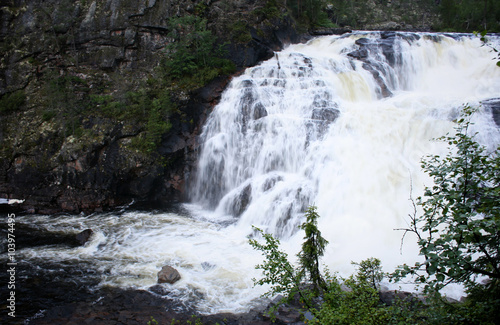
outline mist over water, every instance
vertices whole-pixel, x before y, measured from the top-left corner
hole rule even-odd
[[[292,259],[300,249],[303,233],[296,227],[304,221],[303,214],[309,205],[316,205],[320,214],[319,227],[329,244],[322,262],[331,270],[348,277],[353,270],[351,263],[370,257],[380,258],[385,271],[392,271],[396,265],[419,261],[416,239],[409,234],[401,247],[402,232],[394,229],[405,227],[413,208],[410,198],[422,195],[424,186],[431,184],[431,179],[420,170],[420,159],[429,154],[446,155],[446,145],[434,139],[453,131],[458,113],[463,104],[479,105],[481,101],[500,97],[500,69],[495,67],[494,54],[477,39],[471,36],[399,33],[383,38],[380,33],[357,32],[346,36],[330,36],[317,38],[306,44],[292,45],[256,67],[250,68],[231,82],[203,129],[198,167],[188,189],[192,203],[182,205],[182,210],[170,213],[124,211],[120,213],[71,216],[20,216],[17,221],[45,231],[73,233],[89,228],[95,230],[91,240],[83,247],[40,246],[18,250],[18,258],[32,265],[43,265],[44,261],[92,265],[101,285],[148,288],[156,284],[156,275],[163,265],[171,265],[179,270],[183,279],[173,285],[165,285],[168,294],[195,306],[202,312],[241,312],[258,303],[265,288],[253,288],[252,278],[260,275],[253,267],[261,261],[260,254],[252,250],[247,239],[254,225],[278,236]],[[500,132],[486,106],[473,119],[479,140],[493,150],[500,141]],[[450,296],[458,296],[461,292],[451,288]]]

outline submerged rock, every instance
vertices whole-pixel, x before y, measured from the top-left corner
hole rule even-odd
[[[75,238],[78,243],[78,244],[83,246],[86,242],[88,242],[90,238],[93,233],[93,230],[91,229],[87,229],[77,234]]]
[[[234,216],[238,217],[241,216],[248,206],[251,201],[252,189],[251,184],[246,185],[241,191],[235,198],[230,206],[230,213]]]
[[[167,283],[172,284],[180,280],[181,276],[179,272],[174,268],[170,266],[163,266],[161,270],[158,273],[158,283]]]
[[[500,127],[500,98],[495,98],[487,100],[486,100],[481,103],[486,107],[490,108],[491,110],[492,117],[498,127]]]
[[[313,110],[311,118],[314,120],[318,120],[328,122],[332,122],[336,120],[340,114],[339,110],[335,108],[315,108]]]

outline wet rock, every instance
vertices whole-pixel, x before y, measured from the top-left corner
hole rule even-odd
[[[170,292],[165,287],[158,284],[157,284],[153,286],[152,286],[148,289],[149,291],[161,296],[165,296]]]
[[[75,238],[79,245],[83,246],[90,238],[93,233],[92,229],[87,229],[77,234]]]
[[[208,271],[213,269],[217,266],[213,264],[208,262],[202,262],[201,265],[204,271]]]
[[[385,81],[380,70],[380,66],[375,65],[375,66],[368,63],[363,63],[363,68],[371,73],[379,87],[377,90],[377,94],[379,98],[383,98],[392,96],[392,92],[389,90],[388,86]],[[379,67],[379,69],[376,68]]]
[[[394,82],[392,75],[392,69],[396,64],[397,59],[394,44],[396,36],[396,32],[383,32],[380,39],[373,39],[363,38],[356,40],[355,44],[360,48],[347,54],[349,56],[363,62],[363,68],[371,73],[379,87],[377,94],[379,98],[389,97],[393,95],[389,88]],[[377,57],[380,56],[384,56],[386,60],[382,63]]]
[[[260,103],[256,103],[253,109],[253,119],[256,120],[257,120],[264,117],[268,115],[268,113],[265,107]]]
[[[337,109],[332,107],[326,107],[324,108],[314,108],[311,117],[311,121],[307,125],[309,131],[307,136],[306,143],[308,144],[315,139],[323,137],[332,122],[333,122],[337,119],[341,112]]]
[[[319,28],[315,29],[310,32],[311,34],[316,36],[329,35],[341,35],[352,32],[352,30],[348,28]]]
[[[254,81],[252,80],[244,80],[242,81],[240,86],[243,88],[251,88],[255,86]]]
[[[367,49],[361,49],[353,51],[349,53],[348,52],[348,57],[349,56],[356,59],[360,60],[364,59],[368,57],[369,53]]]
[[[487,107],[492,110],[491,111],[493,119],[498,127],[500,127],[500,98],[493,98],[495,99],[490,99],[482,102],[482,104],[486,107]]]
[[[311,118],[314,120],[319,120],[328,122],[332,122],[336,120],[340,114],[339,110],[331,108],[314,108],[313,111]]]
[[[408,292],[394,290],[392,291],[380,291],[379,294],[379,298],[381,302],[388,306],[392,306],[395,302],[400,301],[407,301],[408,299],[412,299],[412,294]]]
[[[158,283],[167,283],[172,284],[180,280],[181,276],[177,270],[170,266],[163,266],[161,270],[161,271],[158,272]]]
[[[301,311],[297,308],[287,305],[281,305],[276,312],[275,316],[276,318],[277,323],[282,324],[304,324],[303,319],[302,321],[303,316]],[[266,315],[266,317],[269,321],[271,319],[270,317]]]
[[[252,189],[251,184],[247,184],[241,191],[232,201],[231,205],[230,203],[229,213],[236,217],[240,217],[247,208],[251,200]]]
[[[143,290],[106,289],[100,291],[94,296],[83,301],[68,302],[63,304],[48,306],[35,316],[30,317],[29,324],[36,325],[69,324],[85,324],[102,325],[117,324],[142,325],[150,323],[167,324],[185,324],[198,322],[205,324],[250,325],[275,324],[269,320],[265,320],[261,310],[252,310],[246,313],[240,314],[225,313],[209,315],[201,315],[195,310],[186,306],[182,303],[165,297],[161,297]]]
[[[284,177],[280,175],[275,175],[277,176],[273,176],[267,179],[266,180],[263,185],[262,188],[263,191],[267,191],[275,186],[276,183],[284,180]]]
[[[68,234],[57,231],[51,231],[41,228],[23,224],[18,224],[16,227],[16,247],[20,248],[25,248],[52,245],[60,245],[70,247],[75,247],[83,245],[84,234],[89,232],[86,230],[78,235],[72,234]]]
[[[195,310],[184,308],[181,304],[169,299],[157,297],[149,292],[141,290],[132,290],[110,289],[99,292],[99,296],[88,300],[68,303],[55,306],[50,306],[36,317],[35,317],[28,323],[33,324],[93,324],[97,325],[120,324],[133,324],[142,325],[147,324],[154,318],[158,324],[170,324],[174,322],[184,323],[194,318],[191,316],[196,314]]]

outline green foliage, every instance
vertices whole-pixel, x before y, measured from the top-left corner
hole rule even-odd
[[[0,113],[10,113],[14,112],[19,111],[23,104],[24,104],[26,100],[26,96],[24,92],[25,91],[19,90],[12,93],[7,94],[3,95],[0,99]]]
[[[158,107],[154,107],[150,110],[148,120],[146,126],[145,140],[143,144],[146,151],[150,153],[154,151],[161,139],[161,136],[168,131],[171,127],[171,125],[162,114],[162,110]]]
[[[381,302],[378,291],[379,284],[384,277],[379,259],[371,258],[353,264],[357,266],[357,272],[346,279],[326,272],[324,276],[319,273],[317,259],[322,253],[327,242],[323,240],[316,240],[321,236],[316,226],[318,215],[315,207],[310,207],[307,212],[307,221],[299,227],[307,231],[301,251],[298,255],[300,264],[297,268],[289,262],[288,255],[279,248],[279,240],[257,228],[253,227],[264,240],[264,244],[255,239],[250,239],[250,245],[264,255],[264,262],[255,267],[263,271],[263,278],[253,281],[257,285],[270,285],[270,290],[263,295],[269,297],[283,295],[279,302],[271,307],[269,314],[274,320],[276,311],[281,304],[291,302],[298,296],[303,307],[314,316],[308,323],[327,324],[434,324],[438,325],[449,324],[497,324],[500,308],[500,288],[498,279],[494,279],[487,285],[475,285],[470,287],[469,296],[465,303],[450,303],[435,290],[428,290],[425,300],[419,299],[411,295],[406,298],[396,298],[392,304],[386,305]],[[319,297],[315,287],[303,282],[307,280],[314,283],[310,276],[317,271],[320,281],[321,291]],[[459,121],[460,125],[470,125],[465,121]],[[483,204],[491,198],[481,198]],[[434,283],[429,276],[424,280]],[[490,196],[489,192],[480,192]],[[491,205],[479,205],[484,208]],[[432,236],[439,236],[434,231]],[[301,259],[308,259],[305,264]],[[311,246],[317,246],[311,250]]]
[[[283,4],[278,4],[277,0],[268,0],[263,7],[257,8],[253,11],[253,14],[261,19],[272,19],[279,18],[283,15],[282,14],[280,10],[280,6],[283,7]]]
[[[203,14],[207,11],[209,7],[205,1],[201,1],[194,7],[195,15],[199,16],[203,16]]]
[[[50,106],[55,109],[63,109],[68,108],[68,103],[75,104],[70,108],[75,112],[82,110],[81,106],[77,104],[78,99],[77,92],[86,92],[88,88],[85,81],[78,77],[68,74],[56,75],[56,71],[48,74],[47,78],[48,78],[46,93]]]
[[[52,110],[47,110],[42,113],[42,120],[45,121],[49,121],[53,119],[57,114],[57,113]]]
[[[324,294],[324,302],[319,311],[315,313],[317,318],[315,321],[320,324],[388,324],[389,313],[385,307],[380,304],[379,296],[377,291],[368,280],[371,274],[366,274],[363,269],[359,268],[357,275],[344,279],[333,276],[327,276],[327,289]],[[359,265],[364,265],[372,263],[363,261]],[[381,262],[373,258],[373,261]]]
[[[165,58],[161,63],[164,70],[166,80],[171,80],[177,83],[181,88],[194,89],[202,86],[217,76],[232,73],[235,69],[234,64],[229,60],[223,58],[224,54],[223,45],[216,45],[216,39],[212,32],[206,28],[206,20],[195,16],[183,16],[169,19],[169,25],[172,31],[167,35],[174,41],[167,46],[167,54]]]
[[[314,205],[308,208],[306,215],[306,221],[299,228],[305,231],[305,233],[304,242],[303,242],[301,251],[298,255],[299,261],[299,269],[300,279],[308,276],[308,280],[312,283],[315,295],[319,294],[320,290],[326,289],[326,285],[319,269],[320,268],[319,259],[324,253],[324,249],[329,242],[321,236],[321,233],[317,227],[317,220],[319,216]]]
[[[44,122],[52,120],[59,124],[64,136],[71,135],[78,137],[84,134],[84,128],[81,121],[92,116],[133,124],[135,129],[142,131],[140,135],[133,138],[132,143],[135,148],[147,154],[152,154],[160,142],[161,136],[171,128],[169,117],[175,112],[177,108],[162,80],[155,79],[141,85],[134,91],[121,90],[111,93],[105,93],[106,83],[99,89],[90,89],[85,81],[75,76],[67,74],[60,75],[53,72],[45,75],[46,82],[43,94],[43,101],[45,105],[41,118]]]
[[[65,73],[61,74],[55,71],[49,71],[44,75],[45,83],[42,93],[42,99],[45,109],[42,113],[42,120],[47,121],[56,118],[59,124],[64,136],[72,135],[78,137],[82,135],[83,131],[81,123],[82,117],[82,113],[87,109],[88,99],[87,93],[89,90],[87,83],[79,77]]]
[[[111,95],[90,95],[90,108],[92,109],[100,116],[111,118],[119,118],[124,110],[124,104],[118,101]]]
[[[334,27],[336,25],[328,19],[328,15],[325,11],[326,4],[326,0],[268,0],[263,7],[254,10],[254,15],[255,15],[262,19],[278,19],[284,17],[288,13],[303,27],[309,28],[320,27]]]
[[[470,119],[476,110],[470,107],[465,107],[457,123],[456,134],[443,137],[439,139],[448,143],[450,149],[446,157],[430,156],[423,160],[422,167],[434,180],[434,186],[425,189],[424,198],[418,198],[418,203],[423,209],[422,216],[415,216],[415,226],[411,231],[416,233],[419,238],[420,253],[425,257],[425,264],[416,263],[414,266],[402,265],[392,274],[396,280],[408,275],[416,276],[418,281],[424,283],[431,298],[431,307],[425,316],[429,324],[494,324],[498,319],[500,307],[500,175],[500,147],[491,153],[475,141],[474,136],[469,134],[471,123]],[[470,295],[464,304],[450,304],[443,301],[438,292],[444,286],[452,282],[464,284]],[[488,278],[487,284],[480,284],[480,278]]]
[[[162,135],[169,131],[171,127],[169,118],[176,110],[176,106],[170,98],[169,92],[165,89],[159,89],[149,86],[145,86],[136,91],[129,91],[124,94],[123,98],[117,98],[111,95],[91,95],[91,109],[99,116],[126,121],[134,121],[135,125],[140,127],[143,131],[140,135],[133,138],[132,143],[133,147],[145,153],[153,153],[159,144],[161,140]]]
[[[288,8],[291,10],[293,17],[301,23],[313,27],[320,26],[325,27],[329,27],[327,16],[323,9],[325,8],[326,4],[324,0],[288,0],[287,3]]]
[[[327,273],[325,277],[319,272],[319,257],[322,256],[327,243],[317,228],[317,220],[319,216],[316,211],[316,207],[312,206],[306,211],[306,221],[299,227],[306,231],[301,252],[297,255],[299,259],[299,266],[295,267],[289,262],[287,254],[279,249],[279,240],[269,234],[265,234],[261,229],[253,227],[264,238],[264,244],[250,238],[250,245],[255,249],[261,251],[264,256],[264,262],[255,268],[263,270],[263,278],[253,281],[257,285],[270,285],[270,290],[263,296],[270,297],[280,294],[285,296],[269,310],[272,318],[280,304],[292,301],[298,295],[301,302],[315,317],[313,321],[323,324],[382,324],[387,317],[387,311],[379,306],[378,293],[376,287],[383,276],[379,259],[370,259],[354,264],[358,266],[358,274],[347,279],[331,276]],[[324,302],[318,309],[314,298],[321,294]],[[311,284],[302,282],[307,279]]]
[[[356,276],[360,280],[358,281],[365,283],[369,283],[376,291],[378,288],[380,283],[384,277],[384,273],[382,272],[381,261],[375,258],[369,258],[358,263],[351,263],[358,267],[358,272]]]
[[[194,315],[192,315],[191,318],[193,320],[187,320],[182,322],[173,318],[170,324],[171,325],[179,325],[183,324],[190,325],[201,325],[203,324],[200,318]],[[154,324],[150,324],[153,325],[157,325],[158,323]],[[149,323],[148,325],[150,325]]]
[[[438,290],[446,284],[451,282],[462,283],[469,288],[476,286],[479,275],[498,280],[500,275],[500,148],[491,154],[474,140],[474,135],[469,135],[470,119],[475,110],[465,106],[462,116],[458,121],[455,135],[439,139],[447,142],[451,151],[446,157],[434,156],[426,157],[421,166],[434,180],[434,186],[425,190],[424,198],[420,198],[418,203],[423,209],[423,215],[417,220],[422,224],[419,245],[421,254],[427,259],[423,265],[417,264],[413,267],[404,266],[397,271],[398,275],[417,274],[420,281],[427,283],[429,287]],[[419,272],[425,269],[425,273]]]
[[[440,4],[439,8],[443,23],[442,29],[452,29],[458,31],[471,32],[475,30],[485,30],[487,29],[494,32],[500,31],[500,4],[498,1],[484,0],[442,0]]]
[[[429,275],[435,275],[435,280],[431,282],[436,284],[437,288],[446,283],[453,282],[463,283],[470,291],[493,292],[498,307],[499,297],[498,285],[500,277],[500,147],[491,154],[474,140],[474,135],[469,135],[470,117],[475,111],[472,107],[464,107],[463,116],[458,120],[457,135],[442,138],[456,148],[456,154],[448,154],[446,158],[430,157],[430,161],[424,161],[424,169],[434,178],[436,185],[425,192],[426,200],[421,202],[424,209],[424,226],[422,230],[430,233],[420,244],[422,253],[430,259],[426,269]],[[479,276],[488,277],[490,282],[484,287],[476,283]],[[445,229],[439,232],[435,232],[438,224]]]
[[[477,36],[479,36],[483,44],[483,46],[487,46],[488,47],[495,53],[497,57],[496,60],[497,60],[496,64],[499,68],[500,66],[500,51],[492,45],[487,37],[487,31],[485,30],[480,33],[476,32],[473,33]]]
[[[285,295],[280,303],[290,301],[298,295],[301,302],[311,309],[313,305],[312,298],[317,297],[322,290],[326,290],[326,283],[321,274],[319,268],[319,258],[323,256],[324,250],[328,242],[322,237],[320,232],[317,227],[317,219],[320,217],[316,211],[316,207],[310,206],[306,213],[306,221],[299,227],[305,231],[305,236],[301,251],[297,254],[299,261],[299,266],[296,268],[289,262],[287,254],[279,250],[279,240],[270,234],[265,234],[260,228],[253,227],[264,239],[266,243],[262,244],[254,239],[250,239],[250,245],[255,249],[261,251],[265,258],[264,263],[255,267],[263,270],[263,278],[253,281],[257,285],[269,284],[272,288],[264,295],[268,297],[279,294]],[[309,283],[302,283],[306,278]],[[280,304],[276,304],[273,308],[277,308]],[[271,316],[275,310],[271,308]]]
[[[335,18],[335,24],[343,26],[347,25],[356,28],[357,26],[357,18],[354,12],[354,4],[351,0],[350,2],[342,0],[329,0],[331,7],[332,5]]]
[[[301,278],[300,274],[292,265],[288,259],[288,254],[279,249],[280,241],[276,238],[269,234],[264,233],[260,228],[253,227],[263,238],[266,243],[261,243],[255,239],[250,239],[249,242],[252,247],[262,253],[264,257],[264,263],[256,265],[256,269],[261,269],[263,272],[263,278],[259,279],[253,279],[255,285],[270,285],[270,290],[263,295],[266,297],[271,297],[278,294],[284,295],[280,302],[273,307],[270,311],[271,318],[274,316],[274,312],[280,304],[291,300],[300,290]]]

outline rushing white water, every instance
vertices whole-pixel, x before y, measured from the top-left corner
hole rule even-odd
[[[414,198],[422,194],[424,185],[432,181],[420,170],[420,159],[427,154],[446,154],[445,144],[432,140],[453,130],[458,111],[466,103],[478,105],[481,100],[500,96],[500,69],[494,66],[493,53],[476,38],[425,34],[393,34],[358,33],[345,37],[322,37],[303,45],[291,46],[233,81],[204,128],[198,175],[193,191],[193,200],[218,215],[232,215],[239,219],[233,228],[249,233],[252,224],[278,236],[288,245],[291,253],[297,253],[303,235],[296,228],[303,220],[303,212],[308,205],[315,204],[321,217],[319,227],[329,243],[324,261],[332,269],[348,275],[352,270],[350,262],[372,257],[380,258],[387,270],[403,263],[413,263],[418,257],[414,238],[408,237],[400,255],[401,232],[394,229],[406,227],[407,215],[412,212],[411,193]],[[499,132],[488,111],[484,110],[477,116],[476,125],[485,143],[494,148],[500,142]]]
[[[329,243],[323,261],[330,269],[347,276],[353,271],[351,263],[370,257],[381,258],[385,271],[392,271],[397,264],[412,263],[419,259],[415,239],[408,235],[401,250],[401,232],[394,229],[405,227],[408,214],[413,212],[409,194],[416,198],[431,181],[420,169],[420,159],[427,154],[446,154],[445,144],[431,140],[452,131],[458,111],[465,102],[476,105],[483,100],[500,97],[500,69],[495,67],[492,53],[475,37],[441,36],[422,34],[396,34],[382,40],[379,33],[359,33],[353,35],[320,37],[305,44],[290,46],[259,66],[250,69],[232,81],[206,123],[201,139],[199,166],[190,187],[192,203],[184,206],[188,214],[128,212],[87,216],[39,216],[19,217],[16,222],[59,232],[77,232],[90,227],[95,232],[90,242],[79,248],[48,246],[19,250],[18,257],[35,265],[45,260],[87,263],[98,268],[102,285],[148,288],[156,283],[156,273],[166,264],[176,267],[182,275],[181,281],[165,287],[176,297],[195,304],[201,312],[243,311],[255,304],[265,288],[253,288],[251,279],[260,275],[254,267],[262,257],[248,245],[247,236],[252,234],[252,224],[280,237],[284,248],[292,257],[299,251],[303,235],[296,226],[302,222],[305,209],[313,203],[320,213],[319,228]],[[500,142],[500,132],[485,107],[475,118],[475,127],[482,142],[493,148]]]

